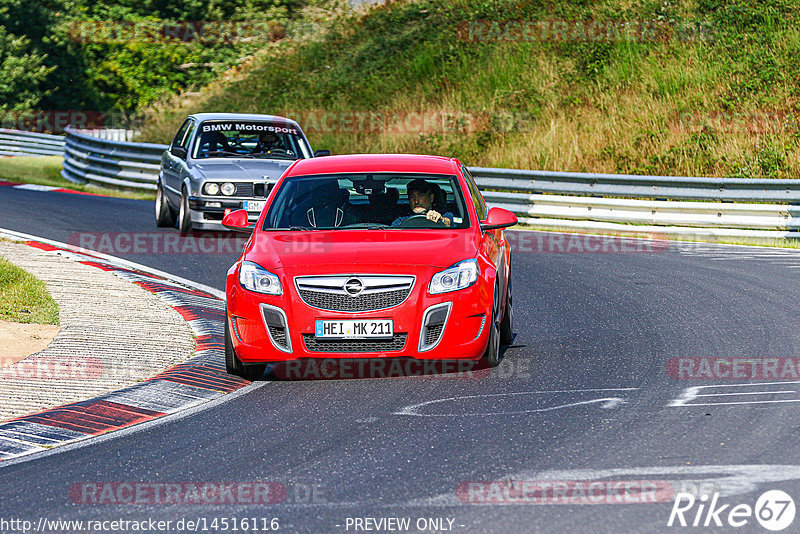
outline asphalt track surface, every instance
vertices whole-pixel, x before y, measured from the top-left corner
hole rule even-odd
[[[800,356],[800,292],[798,281],[800,255],[775,250],[672,244],[666,249],[637,253],[547,253],[519,251],[512,257],[516,337],[499,368],[466,376],[450,374],[373,379],[267,380],[228,401],[158,424],[0,467],[0,519],[145,520],[279,518],[281,532],[353,532],[352,518],[409,517],[413,533],[419,518],[453,518],[452,532],[766,532],[752,516],[741,529],[701,527],[667,528],[672,503],[618,503],[611,496],[597,504],[499,504],[471,503],[488,492],[467,497],[456,490],[471,481],[654,481],[676,491],[696,489],[696,494],[720,492],[719,504],[754,504],[763,491],[778,489],[800,499],[800,385],[792,380],[680,379],[667,370],[672,358],[775,358]],[[176,233],[155,228],[150,202],[20,190],[0,187],[0,227],[74,244],[76,232]],[[258,481],[276,483],[288,493],[279,504],[75,504],[76,483],[244,483]],[[115,254],[223,290],[225,272],[237,256],[235,252],[216,254]],[[800,532],[799,518],[784,532]],[[697,505],[685,515],[693,522]]]

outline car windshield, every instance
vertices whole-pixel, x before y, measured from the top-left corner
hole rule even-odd
[[[249,121],[206,121],[201,124],[193,148],[192,157],[196,159],[215,158],[257,158],[290,160],[303,159],[312,157],[310,148],[297,126],[285,122]]]
[[[263,226],[264,230],[281,230],[350,229],[364,228],[373,229],[402,229],[415,228],[440,229],[469,227],[469,216],[465,207],[464,197],[455,176],[420,174],[344,174],[340,175],[294,176],[285,178],[270,205]]]

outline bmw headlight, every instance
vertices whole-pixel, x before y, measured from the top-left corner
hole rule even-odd
[[[229,182],[228,182],[221,184],[221,191],[223,195],[230,196],[234,195],[236,188],[234,184]]]
[[[256,263],[244,261],[240,269],[239,278],[239,282],[245,289],[255,292],[273,295],[282,295],[282,287],[279,278]]]
[[[441,272],[435,274],[430,282],[429,291],[430,294],[440,294],[460,290],[468,287],[472,285],[477,281],[479,273],[479,267],[476,259],[469,259],[458,263]]]

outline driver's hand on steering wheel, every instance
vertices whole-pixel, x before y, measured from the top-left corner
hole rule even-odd
[[[449,218],[444,217],[437,211],[432,209],[425,212],[420,212],[420,214],[425,213],[427,219],[433,222],[440,223],[444,224],[444,225],[449,227],[451,222]],[[415,212],[418,210],[414,210]]]

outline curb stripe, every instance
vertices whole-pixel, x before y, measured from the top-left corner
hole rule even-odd
[[[142,272],[93,255],[87,251],[78,251],[28,239],[25,244],[44,251],[60,253],[86,265],[111,272],[153,293],[174,309],[186,320],[196,337],[195,354],[186,361],[162,372],[146,381],[91,399],[65,405],[0,423],[0,461],[42,451],[47,448],[81,440],[155,419],[213,400],[248,385],[249,381],[227,374],[224,365],[224,302],[209,292],[190,288],[156,275]]]
[[[63,193],[101,197],[108,197],[111,195],[104,195],[104,194],[81,191],[65,188],[35,184],[25,184],[14,182],[0,181],[0,186],[8,186],[17,189],[21,189],[42,192],[50,192]]]

